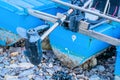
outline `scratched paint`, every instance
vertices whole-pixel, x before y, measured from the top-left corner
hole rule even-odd
[[[18,41],[22,38],[21,37],[11,32],[4,29],[1,29],[0,27],[0,46],[9,46]]]
[[[64,49],[67,50],[67,53],[65,53],[59,50],[59,49],[52,46],[52,49],[54,53],[63,64],[70,68],[73,68],[82,64],[80,62],[84,61],[84,57],[80,56],[82,57],[79,56],[79,57],[68,53],[71,51],[66,48]]]

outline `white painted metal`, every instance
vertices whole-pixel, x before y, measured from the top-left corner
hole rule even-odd
[[[92,0],[88,0],[84,5],[83,8],[85,8],[89,5],[91,5],[89,4],[93,1]]]
[[[58,22],[54,23],[54,24],[51,28],[50,26],[50,30],[49,28],[41,37],[41,40],[44,40],[56,27],[60,25],[60,24],[61,23]],[[68,16],[64,15],[60,20],[63,22],[66,18]],[[73,11],[73,9],[71,9],[67,11],[67,14],[71,14]]]
[[[113,21],[120,22],[120,19],[115,18],[108,16],[104,14],[99,13],[91,11],[92,10],[87,9],[74,5],[73,5],[69,3],[64,2],[60,0],[51,0],[53,1],[60,4],[70,7],[74,9],[76,9],[86,12],[99,16]]]
[[[111,22],[109,20],[105,20],[101,22],[94,25],[89,28],[92,29],[105,23]]]
[[[92,30],[79,29],[79,32],[82,34],[95,38],[102,41],[110,44],[115,46],[119,46],[120,44],[120,40],[106,35],[100,33]]]
[[[41,19],[55,23],[58,19],[58,17],[53,15],[48,14],[37,10],[29,9],[28,8],[28,13],[31,15]]]
[[[108,7],[108,6],[110,2],[111,1],[107,0],[105,8],[103,14],[106,14]]]

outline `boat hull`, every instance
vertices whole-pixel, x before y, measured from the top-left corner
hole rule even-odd
[[[54,15],[56,15],[57,12],[62,12],[64,11],[60,9],[62,8],[58,8],[53,2],[46,0],[40,1],[42,0],[34,0],[30,1],[26,0],[13,1],[9,0],[10,1],[6,0],[1,0],[0,2],[1,6],[0,4],[0,10],[1,14],[0,15],[0,35],[1,33],[0,38],[0,46],[9,46],[13,44],[23,38],[21,38],[21,37],[17,35],[17,27],[21,27],[26,29],[27,30],[31,28],[36,28],[34,27],[40,26],[45,24],[45,21],[42,20],[29,14],[30,13],[26,10],[28,9],[32,9],[48,13]],[[4,34],[4,35],[1,34],[5,33]],[[7,34],[8,32],[9,34],[9,35]]]
[[[112,45],[109,44],[104,42],[88,36],[81,34],[78,32],[73,32],[69,30],[67,30],[63,27],[59,26],[61,27],[59,27],[52,32],[49,37],[50,41],[50,43],[55,54],[66,66],[70,67],[74,67],[78,66],[82,64],[88,60],[102,51],[106,49]],[[103,24],[93,29],[93,30],[104,34],[107,35],[112,36],[110,37],[120,38],[120,24],[115,22],[114,22],[107,24]]]

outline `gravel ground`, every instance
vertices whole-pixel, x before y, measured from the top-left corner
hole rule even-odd
[[[112,56],[107,57],[103,55],[99,56],[98,58],[98,62],[97,66],[94,67],[89,69],[83,69],[79,67],[80,68],[70,69],[68,68],[63,65],[62,64],[56,57],[53,53],[52,51],[44,51],[43,58],[41,64],[38,65],[40,66],[35,66],[29,63],[28,59],[23,55],[23,51],[24,49],[20,47],[9,47],[11,48],[7,49],[0,48],[0,80],[62,80],[60,77],[69,77],[63,80],[67,80],[113,80],[114,74],[113,76],[114,71],[115,55],[110,55]],[[54,78],[57,77],[56,79]],[[57,79],[58,78],[60,79]]]

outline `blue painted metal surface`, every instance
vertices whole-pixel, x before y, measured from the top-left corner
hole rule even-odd
[[[81,34],[79,33],[72,32],[68,30],[66,30],[62,27],[58,27],[57,29],[52,32],[50,36],[50,40],[51,44],[55,51],[60,52],[62,54],[64,54],[64,56],[61,55],[61,58],[64,58],[64,62],[67,61],[72,61],[71,63],[77,64],[78,65],[74,65],[72,66],[76,66],[81,64],[87,60],[91,57],[95,55],[105,49],[109,47],[111,45],[106,43],[95,39]],[[109,24],[104,24],[100,26],[96,27],[98,28],[92,29],[94,30],[101,33],[108,35],[113,37],[120,38],[120,28],[119,26],[120,24],[115,22],[113,22]],[[63,57],[68,56],[67,60]]]
[[[63,8],[63,6],[59,7],[56,6],[59,6],[49,0],[0,0],[0,13],[1,11],[0,18],[0,45],[5,46],[10,45],[21,39],[17,34],[16,36],[16,28],[18,27],[22,27],[27,29],[36,27],[45,23],[41,20],[28,14],[27,9],[30,8],[38,10],[55,15],[58,12],[63,12],[66,10],[61,8]],[[76,66],[81,64],[87,60],[91,57],[95,55],[105,49],[111,45],[87,36],[83,35],[77,32],[77,33],[67,30],[60,26],[54,30],[50,35],[49,37],[50,41],[50,43],[54,51],[61,61],[65,62],[69,62],[65,65],[70,64],[71,64],[70,66],[76,65],[74,66]],[[92,30],[94,30],[101,33],[117,38],[120,38],[120,23],[113,22],[109,24],[104,24],[97,27]],[[118,49],[118,56],[116,66],[116,70],[120,68],[118,66],[119,64],[119,47]],[[119,71],[116,71],[115,74],[120,75]],[[2,35],[3,34],[5,35]],[[11,35],[8,35],[9,34]]]
[[[117,54],[115,67],[115,73],[114,71],[115,75],[120,76],[120,46],[118,46],[116,47],[117,51],[116,50]]]
[[[28,14],[27,9],[30,8],[38,10],[52,14],[54,14],[54,15],[58,12],[62,11],[61,8],[57,8],[55,4],[52,2],[48,0],[16,0],[18,1],[14,0],[0,0],[0,13],[1,11],[0,18],[0,28],[3,29],[5,29],[7,31],[13,34],[16,34],[17,33],[16,30],[17,27],[22,27],[26,29],[28,29],[36,27],[41,25],[44,24],[44,21],[41,20],[35,17]],[[11,41],[8,45],[7,38],[4,38],[4,40],[2,39],[0,39],[0,45],[3,46],[7,46],[12,44],[18,41],[19,39],[20,41],[20,37],[17,35],[12,36],[14,37],[8,37],[8,40],[14,39],[12,38],[15,37],[17,38],[13,41]],[[4,34],[6,35],[1,37],[4,37],[9,36],[8,34]],[[3,32],[0,32],[0,34],[4,33],[4,31],[4,30],[2,30]]]

